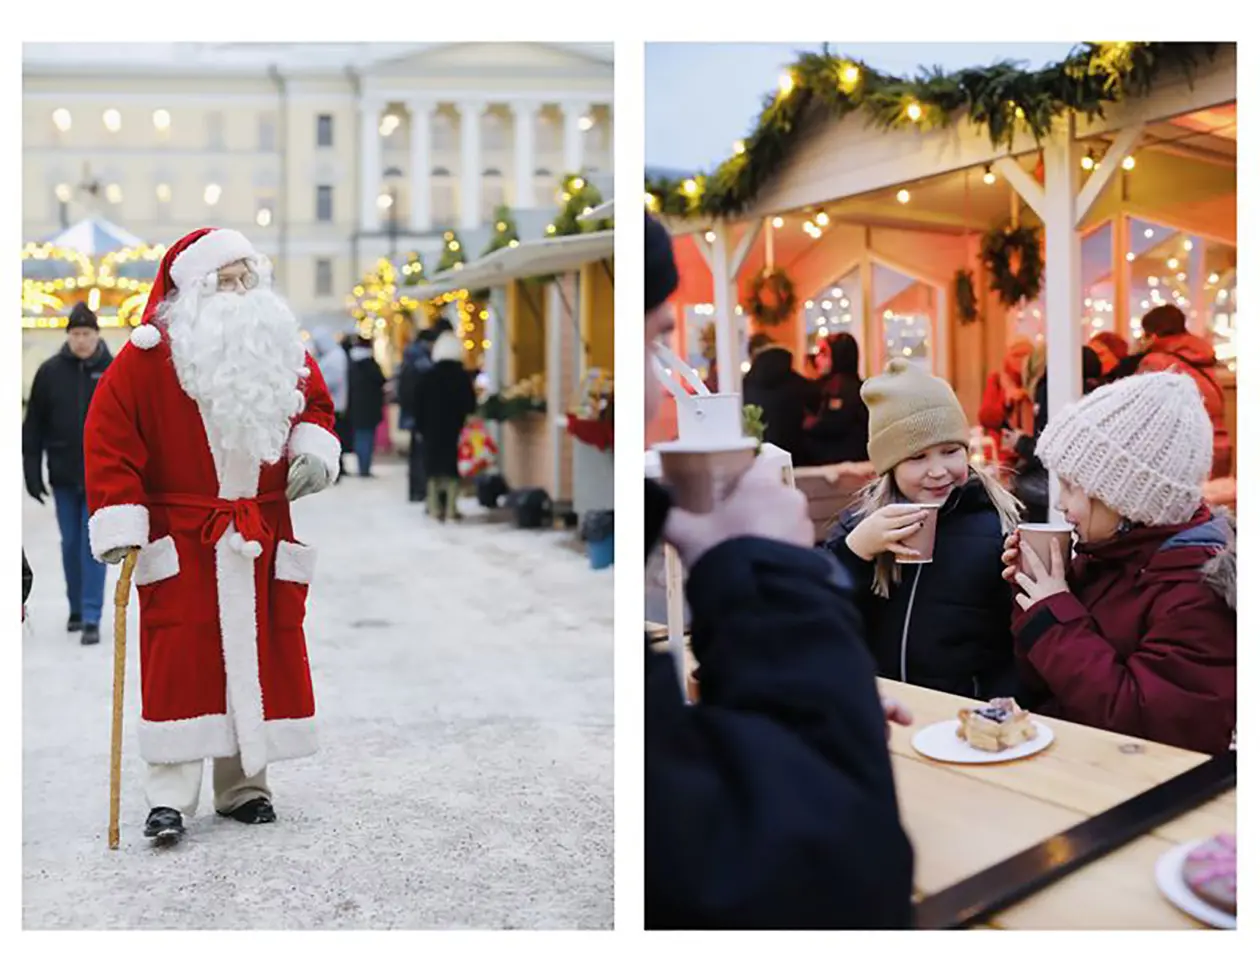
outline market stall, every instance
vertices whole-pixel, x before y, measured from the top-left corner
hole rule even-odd
[[[1053,97],[1035,98],[1037,73],[986,67],[1013,95],[997,107],[972,101],[971,110],[988,112],[987,127],[967,117],[968,95],[914,80],[897,89],[866,84],[870,68],[829,55],[808,54],[786,72],[754,130],[716,172],[647,187],[646,203],[675,233],[682,283],[676,298],[679,321],[675,349],[694,364],[713,364],[722,390],[738,391],[750,331],[764,330],[795,351],[799,367],[817,340],[844,329],[860,343],[865,374],[875,373],[891,355],[902,355],[952,382],[967,412],[975,418],[986,376],[999,365],[1008,340],[1020,332],[1046,339],[1051,413],[1079,395],[1078,347],[1100,329],[1132,337],[1145,308],[1174,302],[1186,312],[1191,330],[1213,338],[1234,425],[1234,290],[1236,275],[1236,54],[1231,44],[1145,44],[1141,72],[1126,60],[1135,45],[1099,45],[1084,71],[1124,78],[1103,112],[1051,108]],[[703,327],[716,321],[712,362],[697,354]],[[670,437],[667,424],[653,434]]]
[[[435,276],[426,287],[487,293],[484,342],[487,389],[497,408],[501,462],[505,477],[513,488],[541,487],[562,505],[571,503],[575,512],[612,508],[611,447],[613,352],[613,231],[599,231],[552,237],[498,249],[453,271]]]

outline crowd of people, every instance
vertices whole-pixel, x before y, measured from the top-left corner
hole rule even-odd
[[[804,499],[760,462],[709,515],[674,508],[668,489],[648,482],[648,548],[663,539],[676,548],[685,566],[699,699],[690,705],[669,658],[648,648],[646,667],[646,887],[648,924],[653,927],[907,927],[911,920],[912,849],[899,819],[884,722],[909,723],[912,714],[879,697],[875,675],[973,698],[1011,697],[1035,712],[1214,755],[1232,749],[1237,711],[1235,537],[1232,515],[1204,503],[1204,484],[1223,463],[1211,373],[1164,367],[1172,356],[1190,362],[1198,348],[1169,309],[1143,323],[1148,338],[1135,356],[1106,341],[1085,350],[1086,394],[1053,417],[1046,412],[1043,368],[1032,346],[1015,348],[996,384],[1003,393],[1001,426],[1012,455],[1034,459],[1059,485],[1056,508],[1076,534],[1074,553],[1044,562],[1020,536],[1025,503],[993,473],[970,462],[970,424],[950,385],[899,360],[860,386],[866,453],[877,475],[817,546]],[[646,350],[674,327],[668,300],[678,281],[669,235],[649,216],[646,226]],[[753,359],[752,386],[805,396],[781,349],[761,348]],[[937,506],[934,560],[909,566],[895,561],[931,514],[915,504]],[[804,426],[773,424],[792,413],[765,398],[774,434],[796,445]],[[649,419],[661,392],[647,369]]]

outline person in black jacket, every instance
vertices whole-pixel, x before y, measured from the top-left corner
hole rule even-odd
[[[27,492],[42,504],[48,493],[43,481],[43,456],[47,453],[48,471],[60,532],[69,606],[68,632],[81,632],[82,644],[98,644],[106,568],[90,554],[83,451],[83,430],[89,405],[99,381],[113,358],[101,337],[95,314],[81,302],[70,311],[66,342],[59,352],[40,366],[34,378],[23,426],[23,466]]]
[[[1010,631],[1012,591],[1000,578],[1004,537],[1019,525],[1019,502],[985,471],[970,467],[968,457],[969,425],[952,389],[945,381],[921,371],[902,359],[894,359],[884,374],[867,380],[862,393],[870,411],[869,453],[879,478],[864,488],[854,506],[845,512],[822,545],[836,556],[852,576],[876,665],[882,676],[970,698],[984,699],[1007,696],[1030,702],[1019,679]],[[938,505],[933,562],[896,565],[894,557],[914,555],[903,542],[920,530],[928,512],[913,503]]]
[[[23,548],[22,551],[22,620],[26,621],[26,603],[33,585],[33,574]]]
[[[357,458],[359,476],[370,477],[376,432],[383,418],[385,377],[379,364],[374,358],[371,340],[360,336],[349,352],[349,384],[348,423],[352,430],[354,450]]]
[[[821,399],[820,409],[813,421],[806,421],[806,461],[812,465],[827,465],[848,462],[865,462],[868,458],[866,439],[867,435],[868,411],[861,397],[862,380],[859,374],[859,349],[856,339],[850,334],[842,332],[829,338],[820,357],[826,370],[819,383]]]
[[[404,359],[398,375],[398,400],[400,416],[399,427],[410,431],[410,441],[408,455],[408,496],[410,502],[423,502],[426,496],[427,484],[422,448],[423,436],[417,428],[414,412],[417,385],[420,378],[433,367],[432,350],[438,333],[435,329],[427,328],[418,333],[416,338],[404,353]]]
[[[692,648],[701,666],[699,704],[686,704],[672,657],[647,649],[645,705],[645,915],[647,928],[905,928],[911,925],[912,849],[901,825],[887,745],[885,717],[908,725],[908,712],[881,702],[846,578],[833,562],[807,548],[813,535],[802,495],[784,487],[775,469],[759,466],[746,475],[714,513],[699,517],[671,507],[668,493],[649,481],[645,508],[649,550],[663,537],[676,548],[689,572],[687,594],[692,614]],[[646,351],[673,328],[673,315],[666,302],[679,281],[667,233],[649,217],[646,232]],[[645,360],[645,410],[650,421],[662,392]]]
[[[807,413],[816,409],[819,397],[817,386],[794,370],[791,350],[774,344],[765,334],[757,334],[749,340],[750,369],[743,379],[742,387],[744,404],[760,406],[765,427],[764,441],[772,443],[791,454],[795,464],[803,463],[806,449],[804,425]]]
[[[417,380],[414,404],[417,431],[421,434],[424,465],[427,477],[429,513],[443,523],[448,518],[461,519],[457,506],[460,489],[458,462],[459,440],[468,417],[476,410],[477,402],[473,382],[463,363],[463,344],[453,331],[445,331],[437,337],[432,351],[433,365]]]

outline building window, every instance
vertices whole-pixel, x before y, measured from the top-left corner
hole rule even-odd
[[[333,186],[321,185],[316,188],[316,221],[321,222],[333,222]]]
[[[318,258],[315,262],[315,297],[328,297],[333,295],[332,260],[327,258]]]
[[[259,150],[270,152],[276,150],[277,132],[277,123],[276,116],[272,113],[263,113],[259,118],[258,136]]]
[[[333,116],[330,114],[318,114],[317,119],[316,146],[321,147],[333,147]]]
[[[212,149],[224,149],[224,139],[225,117],[223,111],[211,111],[206,114],[207,141],[208,147]]]

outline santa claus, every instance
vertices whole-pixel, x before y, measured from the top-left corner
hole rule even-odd
[[[333,405],[317,366],[303,348],[298,320],[271,287],[270,265],[240,232],[203,228],[178,241],[163,257],[141,324],[99,385],[87,417],[84,444],[91,548],[96,558],[114,564],[138,549],[134,578],[139,596],[142,711],[138,744],[148,767],[146,836],[165,841],[183,835],[183,817],[197,811],[204,758],[214,758],[214,794],[217,813],[249,824],[275,821],[265,770],[270,762],[315,752],[314,703],[303,626],[316,551],[294,539],[289,503],[332,484],[341,464]]]

